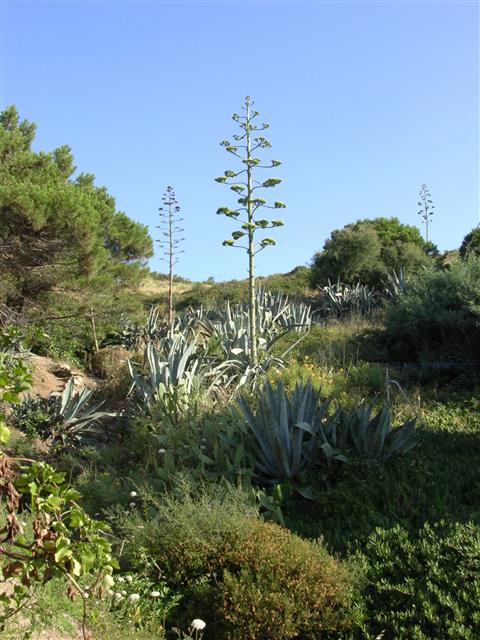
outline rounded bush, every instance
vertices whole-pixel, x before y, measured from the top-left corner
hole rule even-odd
[[[163,577],[173,588],[184,595],[177,613],[177,622],[186,622],[193,617],[200,617],[207,622],[206,638],[218,640],[279,640],[336,637],[354,624],[355,616],[353,602],[357,581],[356,573],[351,566],[332,557],[320,542],[310,542],[273,523],[260,520],[246,493],[217,484],[197,495],[163,495],[156,505],[156,515],[141,522],[129,520],[135,542],[130,549],[133,562],[144,566],[150,558],[154,567],[161,568]]]

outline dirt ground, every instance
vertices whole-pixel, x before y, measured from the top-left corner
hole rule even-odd
[[[48,357],[40,356],[32,354],[29,358],[29,362],[32,366],[33,370],[33,383],[31,389],[22,395],[25,396],[47,398],[53,392],[61,393],[69,379],[73,376],[76,388],[79,390],[86,386],[90,387],[98,385],[98,380],[82,371],[63,362],[54,360]]]

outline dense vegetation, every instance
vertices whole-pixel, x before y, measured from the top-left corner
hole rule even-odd
[[[416,229],[393,219],[361,220],[333,233],[311,266],[257,280],[255,296],[258,363],[252,362],[250,281],[196,283],[149,272],[145,262],[153,247],[145,228],[115,210],[113,199],[88,176],[74,174],[71,152],[65,147],[48,154],[31,151],[34,128],[10,108],[2,115],[0,262],[6,275],[0,285],[0,576],[0,618],[2,637],[20,640],[53,628],[64,638],[123,639],[212,638],[216,640],[303,639],[396,640],[473,639],[479,637],[480,559],[480,403],[478,399],[478,364],[480,357],[480,258],[475,250],[476,231],[467,235],[460,252],[441,257]],[[97,376],[96,387],[78,388],[68,369],[60,392],[35,398],[34,369],[39,354],[74,364]],[[169,282],[174,283],[175,316],[169,320]]]

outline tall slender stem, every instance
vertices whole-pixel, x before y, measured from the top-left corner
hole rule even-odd
[[[249,247],[248,251],[249,257],[249,313],[250,335],[250,357],[252,366],[257,366],[258,362],[257,342],[256,331],[256,308],[255,285],[254,256],[255,251],[254,236],[253,218],[252,203],[252,186],[251,147],[250,124],[250,98],[246,97],[246,148],[247,170],[247,214],[249,226],[248,235],[248,241]]]
[[[172,224],[173,222],[172,205],[170,202],[169,207],[169,323],[171,327],[173,320],[173,233]]]

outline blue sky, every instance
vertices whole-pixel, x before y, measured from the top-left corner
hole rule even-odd
[[[429,186],[436,209],[429,235],[441,249],[458,247],[464,235],[479,222],[479,6],[477,2],[352,2],[292,2],[238,1],[208,2],[34,1],[2,0],[1,106],[16,103],[21,115],[39,125],[35,149],[50,150],[62,144],[70,144],[79,170],[96,174],[96,183],[107,187],[121,210],[150,227],[153,237],[158,237],[157,212],[166,185],[174,186],[185,221],[184,252],[176,269],[179,275],[199,280],[240,278],[246,275],[246,254],[220,246],[235,226],[215,213],[219,206],[235,205],[231,191],[212,180],[236,164],[218,143],[236,133],[231,114],[239,110],[246,94],[254,97],[261,119],[269,123],[270,156],[284,163],[275,173],[284,183],[266,193],[286,202],[288,208],[282,211],[285,226],[273,234],[278,244],[258,255],[258,274],[285,272],[308,262],[333,230],[362,217],[396,216],[406,223],[419,225],[417,197],[422,182]],[[166,271],[157,255],[150,263],[154,269]]]

